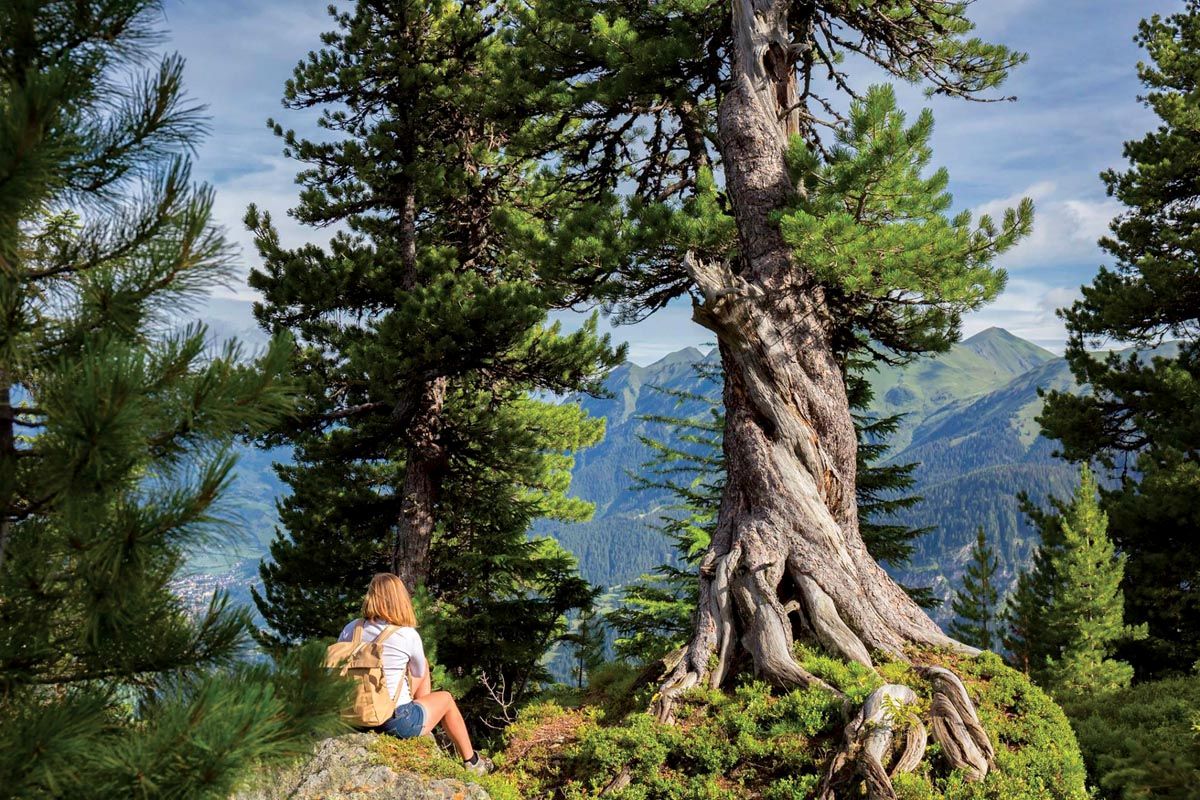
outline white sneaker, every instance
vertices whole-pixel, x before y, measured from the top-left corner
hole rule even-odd
[[[475,775],[483,776],[493,771],[494,767],[493,761],[489,758],[477,752],[477,759],[474,763],[464,762],[464,768]]]

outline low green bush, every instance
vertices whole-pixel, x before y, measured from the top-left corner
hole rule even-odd
[[[844,726],[842,701],[819,689],[777,692],[761,682],[749,681],[726,693],[697,687],[681,696],[675,708],[676,725],[661,725],[645,712],[613,713],[614,703],[601,691],[607,711],[595,705],[571,709],[543,703],[525,709],[509,732],[507,749],[497,758],[500,769],[525,798],[594,799],[602,794],[615,800],[803,800],[813,795]],[[1064,714],[1043,692],[992,654],[964,660],[945,653],[936,656],[961,675],[997,748],[997,769],[981,783],[968,783],[962,774],[947,769],[934,745],[917,773],[896,780],[898,796],[913,800],[1086,800],[1084,768],[1075,738]],[[797,648],[797,657],[805,668],[842,690],[857,704],[884,681],[907,683],[923,698],[914,708],[926,714],[930,689],[906,663],[882,663],[876,671],[828,657],[811,649]],[[631,686],[613,675],[609,686]],[[612,783],[627,771],[627,785]]]
[[[1148,798],[1167,800],[1194,800],[1200,796],[1200,675],[1145,683],[1112,693],[1096,696],[1068,708],[1093,785],[1100,797],[1121,800]]]

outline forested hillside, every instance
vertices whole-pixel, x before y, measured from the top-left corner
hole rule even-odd
[[[918,462],[916,491],[924,500],[901,517],[905,524],[933,529],[917,544],[912,565],[896,575],[906,585],[932,585],[939,597],[947,600],[957,585],[978,526],[984,527],[1000,561],[1000,585],[1008,587],[1029,559],[1038,535],[1018,509],[1017,494],[1026,492],[1039,503],[1048,495],[1067,496],[1077,480],[1072,466],[1052,457],[1053,445],[1039,435],[1034,418],[1042,407],[1037,389],[1073,389],[1074,383],[1063,359],[1004,330],[993,327],[964,340],[943,356],[924,359],[902,368],[882,368],[870,376],[876,392],[873,410],[880,414],[904,414],[891,459],[898,463]],[[638,435],[664,436],[664,426],[643,418],[658,415],[686,416],[703,410],[699,402],[677,406],[674,396],[661,390],[682,390],[717,396],[721,387],[697,377],[692,365],[703,359],[716,364],[716,353],[687,347],[645,367],[628,362],[614,371],[606,385],[611,397],[571,397],[591,414],[606,418],[606,439],[576,456],[572,493],[597,504],[594,519],[579,523],[540,522],[534,530],[552,535],[578,557],[583,577],[606,588],[625,583],[673,558],[672,546],[649,526],[667,503],[664,495],[633,489],[630,474],[651,456]],[[272,506],[281,486],[270,465],[273,459],[286,460],[289,451],[243,450],[236,485],[228,505],[245,535],[207,548],[195,560],[198,577],[187,585],[198,597],[215,576],[238,596],[245,594],[276,524]],[[940,621],[947,621],[948,605],[934,611]]]
[[[1037,536],[1018,508],[1017,493],[1026,492],[1039,502],[1048,494],[1067,495],[1076,481],[1073,467],[1052,457],[1053,445],[1038,435],[1034,418],[1041,408],[1038,387],[1061,389],[1074,386],[1064,362],[1048,351],[994,327],[964,340],[943,356],[921,360],[902,368],[882,368],[871,375],[876,414],[904,414],[891,460],[899,463],[918,462],[915,492],[925,499],[901,518],[905,524],[933,529],[917,545],[912,565],[896,576],[905,584],[933,586],[940,597],[948,598],[958,582],[977,528],[983,525],[1000,559],[1002,585],[1007,586],[1028,561]],[[637,437],[638,433],[664,434],[662,427],[641,417],[663,414],[688,415],[699,408],[674,407],[674,398],[652,387],[718,394],[720,386],[700,384],[690,364],[701,358],[716,362],[716,354],[687,349],[645,367],[626,365],[614,373],[607,385],[614,397],[578,399],[590,413],[606,417],[609,431],[604,442],[578,457],[573,491],[598,504],[595,518],[588,523],[543,527],[579,556],[582,573],[590,580],[608,586],[629,581],[671,557],[671,547],[646,525],[665,501],[664,496],[632,490],[629,474],[650,456]],[[935,612],[944,622],[948,605]]]

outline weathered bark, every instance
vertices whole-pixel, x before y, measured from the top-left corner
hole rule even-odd
[[[831,761],[817,796],[821,800],[836,800],[838,789],[857,775],[865,782],[869,800],[894,800],[896,796],[890,779],[899,774],[911,772],[918,766],[925,752],[928,735],[924,724],[917,718],[896,719],[896,710],[914,703],[918,697],[912,689],[903,685],[889,684],[874,691],[845,729],[843,746]]]
[[[781,687],[824,685],[797,663],[791,652],[797,635],[847,659],[871,666],[873,651],[906,660],[906,645],[945,646],[976,652],[950,639],[868,554],[859,531],[855,492],[857,443],[842,372],[832,341],[834,327],[820,287],[794,259],[774,217],[795,195],[783,157],[789,133],[797,131],[793,64],[786,21],[789,3],[772,0],[734,0],[732,85],[719,108],[718,125],[728,192],[739,231],[738,263],[711,263],[689,256],[684,264],[703,298],[694,304],[694,319],[716,334],[724,368],[724,450],[727,478],[712,544],[701,565],[699,600],[694,635],[684,658],[668,677],[655,705],[661,719],[670,720],[673,700],[683,688],[700,683],[720,685],[740,645],[751,657],[757,674]],[[952,762],[980,778],[988,766],[977,734],[983,733],[965,692],[939,674],[939,699],[959,716],[935,713],[933,732]],[[853,756],[876,797],[886,797],[891,783],[879,767],[879,744],[856,743],[855,752],[876,753],[872,764]],[[870,702],[860,727],[878,715]]]
[[[430,569],[430,548],[436,520],[435,507],[445,456],[441,438],[442,416],[448,379],[439,376],[425,383],[406,431],[409,443],[401,492],[401,513],[398,521],[392,556],[392,570],[411,589],[426,582]]]
[[[949,762],[965,770],[972,779],[979,780],[986,776],[994,761],[994,749],[979,720],[976,710],[961,681],[953,672],[941,667],[926,667],[920,671],[933,685],[933,700],[931,708],[933,738],[941,744]]]

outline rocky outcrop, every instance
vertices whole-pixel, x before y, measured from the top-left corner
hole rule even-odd
[[[438,778],[407,772],[398,772],[383,764],[371,751],[372,734],[354,733],[324,740],[318,743],[310,757],[287,769],[265,776],[253,787],[236,795],[232,800],[490,800],[487,792],[479,785],[452,778]]]

